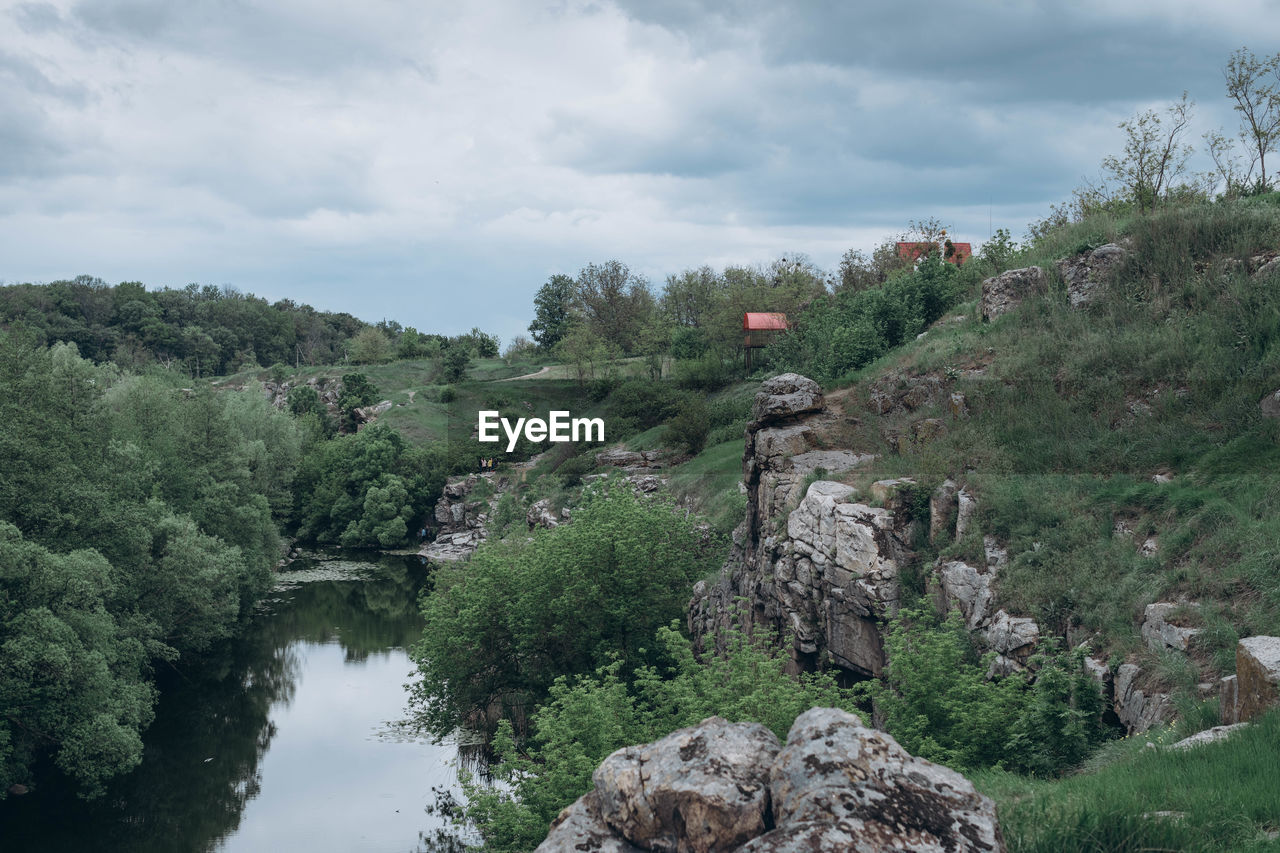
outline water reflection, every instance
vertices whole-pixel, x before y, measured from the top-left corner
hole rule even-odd
[[[298,561],[281,577],[284,582],[261,606],[245,636],[214,658],[163,675],[157,719],[145,736],[144,764],[112,785],[104,798],[87,804],[60,792],[68,788],[51,780],[34,793],[0,803],[0,848],[19,850],[176,851],[357,850],[411,851],[454,848],[449,838],[435,836],[444,819],[423,810],[433,799],[432,788],[453,789],[455,746],[426,743],[403,725],[406,682],[413,667],[405,651],[422,630],[415,602],[428,572],[416,559],[382,558],[374,562],[323,556]]]

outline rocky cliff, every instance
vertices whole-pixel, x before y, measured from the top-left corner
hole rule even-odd
[[[731,555],[716,581],[697,583],[689,607],[688,626],[698,651],[722,650],[728,630],[765,631],[789,653],[793,673],[835,666],[856,678],[879,676],[884,665],[883,629],[899,608],[902,568],[918,558],[911,544],[945,535],[964,536],[974,522],[977,500],[966,487],[949,480],[925,497],[910,478],[878,480],[863,495],[853,486],[816,477],[819,468],[833,479],[874,459],[870,454],[825,446],[841,420],[850,418],[842,401],[828,401],[816,383],[794,373],[764,381],[744,440],[743,480],[747,493],[746,517],[735,533]],[[1009,555],[998,540],[984,537],[985,559],[977,566],[958,560],[939,560],[923,569],[938,606],[958,609],[979,647],[995,653],[989,676],[1006,675],[1029,667],[1042,631],[1034,619],[997,607],[997,581]],[[1120,723],[1133,732],[1170,719],[1174,708],[1167,694],[1149,688],[1138,666],[1126,663],[1114,671],[1101,660],[1089,660],[1089,667]],[[915,410],[927,399],[947,399],[943,382],[926,378],[873,385],[868,407],[873,414]],[[1177,627],[1153,623],[1143,630],[1155,638],[1182,637]],[[964,416],[966,402],[950,400],[955,417]],[[1168,611],[1164,606],[1151,609],[1152,621]],[[910,441],[928,440],[914,433]]]

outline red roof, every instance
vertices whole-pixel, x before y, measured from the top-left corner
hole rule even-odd
[[[744,314],[743,329],[749,331],[772,330],[786,330],[788,327],[785,313],[775,312],[763,312],[753,313],[749,312]]]
[[[916,261],[927,252],[938,248],[937,243],[924,242],[897,242],[899,256],[905,260]],[[954,253],[949,261],[958,265],[969,259],[972,255],[971,244],[966,242],[953,242]]]

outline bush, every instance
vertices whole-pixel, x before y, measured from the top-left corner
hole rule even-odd
[[[814,706],[838,706],[854,711],[853,694],[838,688],[828,674],[808,674],[797,679],[784,673],[788,658],[761,636],[754,643],[735,631],[728,636],[727,656],[696,660],[689,641],[674,624],[658,629],[655,643],[663,652],[664,666],[642,668],[629,684],[622,676],[620,661],[600,668],[594,674],[572,679],[559,677],[551,687],[549,700],[534,715],[532,736],[524,749],[518,749],[510,723],[502,724],[494,743],[497,760],[490,766],[494,784],[484,784],[471,775],[462,778],[466,800],[458,821],[476,826],[490,851],[526,851],[539,845],[555,815],[592,787],[592,772],[606,756],[625,745],[650,742],[715,714],[731,721],[761,721],[783,740],[798,714]]]
[[[796,318],[795,326],[767,350],[771,366],[778,371],[795,371],[824,382],[831,381],[867,364],[892,348],[911,340],[942,315],[963,292],[966,275],[934,254],[923,258],[915,270],[891,277],[885,284],[865,290],[845,290],[832,297],[820,297]]]
[[[587,489],[571,524],[535,532],[529,542],[483,544],[467,564],[444,566],[437,570],[434,589],[422,604],[427,627],[414,653],[422,676],[414,688],[420,721],[441,736],[465,722],[482,723],[481,714],[492,709],[518,714],[544,700],[557,676],[590,673],[616,659],[622,662],[626,674],[654,659],[646,647],[657,627],[681,616],[691,582],[713,570],[720,556],[716,547],[702,543],[692,521],[661,499],[636,497],[628,486],[611,489],[601,486]]]
[[[667,424],[663,437],[664,444],[673,447],[681,447],[691,455],[696,455],[704,448],[710,429],[708,410],[703,398],[691,395],[684,400],[677,414]]]
[[[959,616],[953,611],[944,621],[929,609],[902,609],[884,643],[888,660],[883,681],[868,682],[858,688],[876,703],[888,730],[914,755],[960,768],[1002,767],[1049,776],[1079,764],[1104,735],[1100,720],[1102,701],[1097,686],[1084,669],[1082,650],[1068,655],[1049,652],[1039,656],[1037,677],[1031,685],[1023,674],[987,681],[987,660],[978,660]]]

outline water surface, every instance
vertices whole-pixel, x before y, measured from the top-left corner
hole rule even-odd
[[[438,833],[445,821],[426,810],[436,799],[434,789],[456,790],[456,744],[435,745],[406,727],[406,684],[414,668],[406,652],[423,628],[415,603],[429,571],[414,558],[326,555],[301,558],[280,574],[278,587],[262,602],[245,636],[208,660],[163,674],[157,719],[144,735],[146,749],[141,767],[110,785],[107,796],[85,804],[50,781],[28,795],[0,802],[0,850],[258,853],[272,851],[403,853],[452,848]]]

